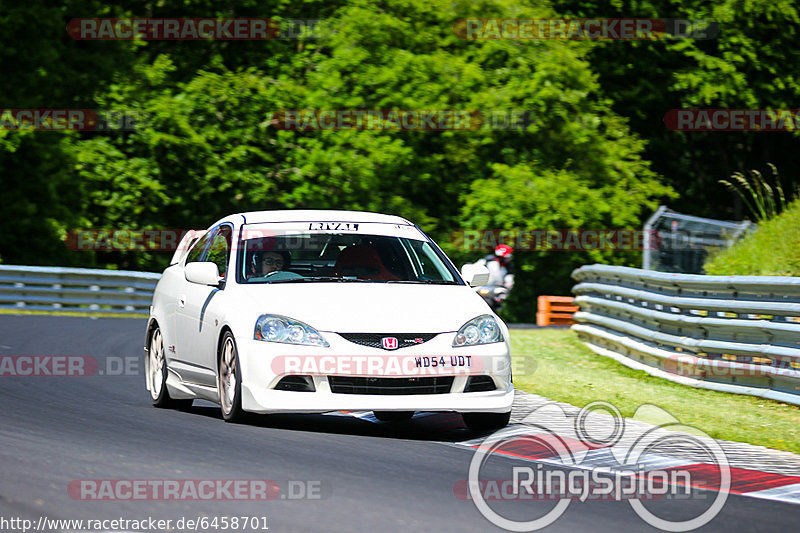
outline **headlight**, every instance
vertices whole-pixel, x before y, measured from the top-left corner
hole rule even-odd
[[[484,315],[471,320],[463,325],[457,333],[453,341],[453,347],[470,346],[475,345],[486,344],[505,341],[497,322],[492,316]]]
[[[266,314],[259,317],[255,324],[254,337],[257,340],[282,343],[319,346],[327,347],[330,346],[317,330],[303,323],[283,316]]]

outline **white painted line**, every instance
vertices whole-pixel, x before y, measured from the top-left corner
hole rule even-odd
[[[787,485],[759,491],[743,493],[742,495],[746,496],[779,501],[796,504],[800,503],[800,483],[797,484]]]

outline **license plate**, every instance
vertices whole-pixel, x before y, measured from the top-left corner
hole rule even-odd
[[[429,356],[424,357],[415,357],[415,363],[417,368],[442,367],[450,367],[454,368],[471,366],[471,360],[472,356]]]

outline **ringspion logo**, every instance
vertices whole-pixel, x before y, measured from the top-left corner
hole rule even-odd
[[[481,514],[494,525],[510,531],[536,531],[551,525],[560,518],[573,501],[626,501],[643,521],[656,528],[676,532],[691,531],[712,521],[725,505],[731,484],[731,470],[724,452],[718,443],[696,428],[682,425],[667,412],[653,405],[641,405],[634,416],[669,421],[642,431],[629,428],[616,406],[601,400],[586,405],[577,415],[567,414],[559,404],[549,403],[534,410],[524,421],[529,434],[506,430],[497,431],[478,444],[469,466],[468,479],[456,481],[452,489],[457,498],[472,501]],[[675,516],[659,516],[657,509],[647,507],[646,502],[661,499],[688,500],[710,500],[709,504],[679,518]],[[508,507],[492,505],[496,501],[555,501],[553,506],[526,506],[511,515]],[[690,448],[701,461],[669,459],[658,454],[676,446]],[[492,477],[487,476],[484,467],[493,456],[520,457],[537,460],[535,467],[515,461],[492,462]],[[693,493],[691,487],[714,488],[713,496]],[[496,478],[503,468],[509,473],[506,478]],[[547,468],[542,462],[555,464],[556,468]]]

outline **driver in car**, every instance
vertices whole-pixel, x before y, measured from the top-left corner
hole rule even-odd
[[[282,251],[267,251],[265,252],[256,252],[252,253],[246,278],[249,279],[260,279],[277,272],[284,272],[291,275],[293,273],[287,271],[290,266],[291,258],[290,252]]]
[[[261,275],[264,276],[276,271],[282,270],[284,266],[284,258],[280,253],[274,252],[266,252],[262,254],[261,263]]]

